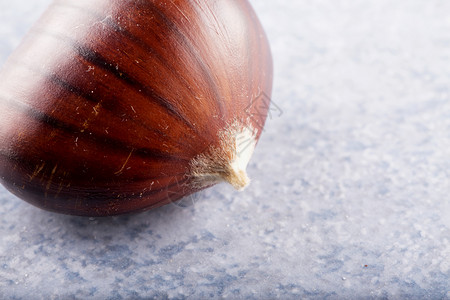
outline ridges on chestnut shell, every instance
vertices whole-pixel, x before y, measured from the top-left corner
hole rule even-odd
[[[245,169],[264,125],[268,106],[255,103],[260,94],[270,95],[272,83],[272,62],[267,39],[253,10],[247,0],[176,0],[168,1],[146,0],[59,0],[52,4],[6,63],[0,74],[0,175],[3,184],[17,196],[41,208],[62,213],[91,216],[111,215],[144,210],[163,205],[223,180],[239,189],[248,183]]]

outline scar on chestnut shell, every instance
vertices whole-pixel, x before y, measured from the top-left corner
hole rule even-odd
[[[88,216],[105,216],[141,211],[161,206],[223,181],[228,182],[237,189],[242,189],[250,182],[245,170],[262,131],[268,112],[268,103],[258,104],[259,95],[271,95],[272,83],[272,61],[269,45],[263,29],[248,0],[139,0],[55,0],[6,62],[0,73],[0,178],[3,185],[18,197],[38,207],[60,213]]]

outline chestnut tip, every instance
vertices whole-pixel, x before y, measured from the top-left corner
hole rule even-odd
[[[219,133],[220,145],[217,147],[212,146],[205,152],[193,159],[191,163],[191,170],[192,184],[194,188],[201,188],[225,181],[232,185],[237,190],[242,191],[251,182],[245,171],[254,151],[256,144],[257,131],[250,125],[236,121]]]
[[[250,180],[245,170],[242,170],[230,168],[229,172],[224,175],[223,179],[234,187],[236,190],[241,191],[245,189],[249,184]]]

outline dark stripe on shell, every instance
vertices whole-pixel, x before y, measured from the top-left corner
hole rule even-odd
[[[91,93],[85,91],[81,88],[73,85],[69,83],[54,73],[52,75],[34,67],[26,64],[19,60],[11,59],[10,57],[10,62],[23,67],[41,76],[46,78],[66,91],[95,104],[99,103],[100,101],[96,96]],[[155,134],[165,138],[170,138],[170,136],[155,128],[149,126],[140,121],[138,118],[134,118],[127,114],[121,112],[117,112],[111,109],[107,106],[103,106],[104,109],[108,111],[113,115],[119,118],[125,118],[131,122],[135,123],[149,131]],[[176,144],[182,148],[188,148],[192,150],[193,146],[190,144],[182,143],[178,140],[170,139],[172,143]]]
[[[212,72],[203,60],[196,49],[196,47],[192,44],[187,36],[181,32],[177,26],[154,5],[148,1],[141,1],[135,4],[136,6],[140,4],[148,8],[159,16],[166,26],[176,35],[176,39],[179,40],[182,45],[187,47],[185,48],[190,55],[194,60],[199,68],[208,87],[214,94],[216,104],[220,114],[224,116],[224,106],[222,100],[221,94],[219,91],[218,86],[212,74]],[[105,16],[78,6],[61,3],[56,3],[53,5],[78,9],[92,16],[100,21],[107,26],[111,27],[114,32],[119,32],[147,52],[153,54],[158,61],[162,63],[175,78],[183,78],[181,80],[187,89],[190,90],[190,85],[185,79],[175,72],[168,61],[153,48],[147,44],[141,39],[119,25],[110,18],[105,18]]]
[[[168,161],[176,161],[185,162],[190,160],[174,156],[156,149],[146,148],[134,148],[131,146],[124,142],[104,136],[98,135],[88,130],[81,132],[79,128],[68,124],[62,121],[52,117],[36,109],[21,101],[4,98],[0,96],[0,100],[14,106],[19,110],[26,112],[31,117],[38,121],[51,127],[70,134],[76,133],[81,136],[85,136],[90,140],[94,141],[94,142],[103,144],[114,149],[128,154],[133,149],[134,149],[133,154],[144,158],[156,158]]]

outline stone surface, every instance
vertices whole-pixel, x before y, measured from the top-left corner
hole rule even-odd
[[[31,299],[186,299],[224,298],[229,299],[379,299],[450,299],[450,17],[450,2],[439,0],[366,0],[281,1],[253,0],[253,4],[265,27],[272,45],[275,67],[274,104],[272,114],[248,170],[253,182],[246,191],[239,193],[222,184],[179,203],[137,215],[93,219],[59,215],[36,209],[0,188],[0,299]],[[14,1],[0,0],[0,65],[4,61],[26,31],[45,8],[50,0]]]

